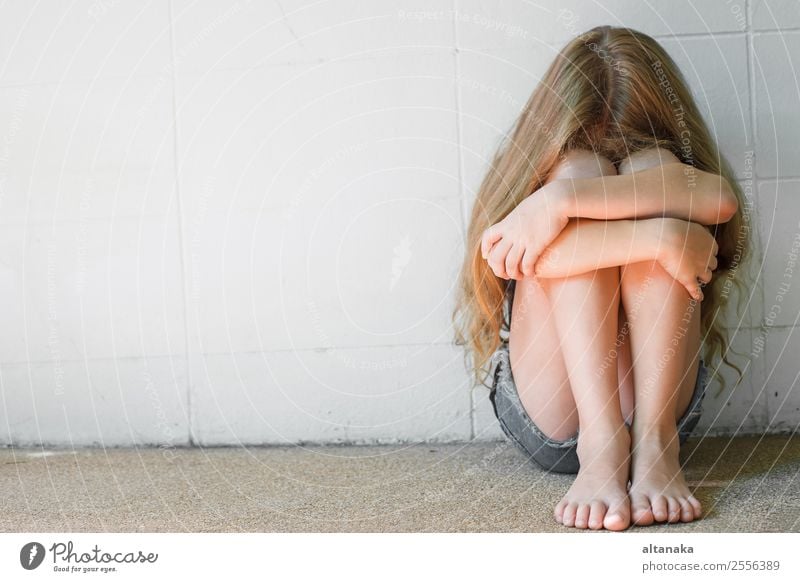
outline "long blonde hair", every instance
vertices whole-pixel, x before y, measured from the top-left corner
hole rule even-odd
[[[740,204],[733,219],[715,227],[715,237],[719,245],[718,266],[711,283],[705,285],[701,311],[701,332],[704,339],[704,359],[707,364],[719,358],[742,377],[742,370],[728,359],[729,342],[721,317],[732,287],[744,291],[742,263],[749,253],[749,216],[744,215],[744,197],[726,161],[720,155],[677,66],[659,44],[649,36],[631,29],[604,26],[595,28],[573,39],[557,56],[522,111],[512,131],[497,152],[477,194],[467,234],[466,256],[460,275],[454,319],[457,344],[467,346],[477,383],[485,381],[491,356],[500,344],[500,329],[508,329],[504,306],[508,281],[495,276],[480,253],[482,231],[501,220],[531,193],[542,186],[565,151],[574,148],[592,149],[616,163],[636,150],[657,146],[669,149],[684,163],[721,176],[728,180]]]

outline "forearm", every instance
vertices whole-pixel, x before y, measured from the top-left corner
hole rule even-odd
[[[676,163],[659,166],[631,174],[606,176],[583,179],[553,181],[554,197],[568,218],[587,218],[599,220],[638,219],[669,217],[710,225],[727,222],[737,211],[737,200],[726,180],[720,176],[698,170],[685,164]]]
[[[659,248],[659,239],[657,235],[659,231],[658,219],[644,220],[613,220],[571,219],[569,223],[539,258],[535,267],[536,277],[553,278],[576,275],[595,270],[649,260],[656,260]]]

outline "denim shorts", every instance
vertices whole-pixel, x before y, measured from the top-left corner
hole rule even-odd
[[[511,371],[507,341],[504,341],[492,357],[495,365],[490,397],[493,407],[503,433],[536,465],[549,472],[562,473],[578,473],[579,463],[577,453],[577,435],[562,441],[549,438],[533,423],[524,408],[518,394]],[[686,411],[677,423],[680,445],[684,444],[699,421],[702,411],[702,404],[709,378],[708,370],[701,357],[699,365],[697,380],[693,396]]]

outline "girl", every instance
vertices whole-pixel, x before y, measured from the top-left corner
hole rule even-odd
[[[709,372],[705,363],[720,359],[741,373],[727,358],[728,343],[720,318],[731,283],[741,289],[739,262],[746,256],[749,233],[742,214],[742,195],[726,162],[721,157],[675,64],[656,41],[644,34],[625,28],[598,27],[576,38],[561,51],[524,108],[507,143],[500,148],[480,188],[472,213],[455,314],[458,343],[468,346],[477,380],[492,378],[490,397],[503,432],[536,463],[548,471],[578,473],[572,486],[554,510],[555,520],[569,527],[618,530],[658,522],[687,522],[700,518],[703,509],[686,484],[679,461],[679,450],[698,421]]]

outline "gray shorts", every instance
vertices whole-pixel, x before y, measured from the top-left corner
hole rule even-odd
[[[577,435],[563,441],[551,439],[543,433],[532,421],[526,412],[520,399],[512,376],[507,342],[503,342],[492,358],[495,365],[493,385],[490,392],[490,399],[502,430],[507,437],[534,463],[549,472],[566,473],[578,473],[579,463],[577,453]],[[686,411],[677,424],[680,443],[682,446],[698,423],[702,410],[702,402],[708,382],[709,375],[708,370],[701,357],[696,385],[691,401]]]

